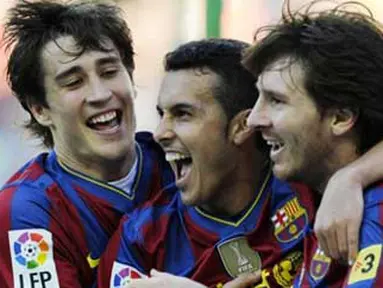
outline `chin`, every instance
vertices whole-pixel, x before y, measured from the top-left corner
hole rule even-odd
[[[181,194],[181,199],[184,205],[191,206],[195,206],[196,204],[196,202],[191,195],[190,191],[181,190],[180,192]]]
[[[273,172],[274,176],[281,180],[287,181],[288,180],[293,177],[290,176],[292,176],[289,170],[284,167],[282,167],[279,165],[274,165],[273,168]]]

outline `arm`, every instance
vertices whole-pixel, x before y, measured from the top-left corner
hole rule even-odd
[[[41,192],[27,187],[11,187],[3,189],[0,193],[0,234],[0,280],[3,287],[31,287],[39,285],[42,287],[80,288],[81,286],[78,280],[78,270],[65,255],[71,248],[70,243],[62,249],[63,241],[61,241],[55,232],[48,230],[51,226],[52,221],[48,207],[48,201]]]
[[[383,178],[383,170],[382,166],[383,152],[383,141],[375,146],[369,151],[352,163],[336,172],[330,179],[326,188],[320,205],[317,214],[314,229],[318,239],[320,247],[324,250],[325,254],[335,259],[341,259],[352,264],[358,252],[359,230],[362,221],[363,203],[363,189],[369,185]]]

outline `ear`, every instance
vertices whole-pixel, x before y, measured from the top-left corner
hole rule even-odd
[[[43,126],[48,127],[52,126],[52,120],[50,114],[49,108],[45,107],[41,105],[30,105],[29,108],[32,114],[38,123]]]
[[[249,110],[244,110],[240,112],[236,115],[233,118],[230,122],[228,133],[229,133],[229,139],[236,145],[240,145],[247,141],[249,138],[253,136],[254,130],[254,129],[248,126],[247,123],[247,119],[251,111],[251,109],[247,109]]]
[[[339,136],[343,135],[351,130],[355,125],[359,115],[359,111],[354,109],[348,108],[337,108],[332,111],[331,129],[333,134],[337,136]]]

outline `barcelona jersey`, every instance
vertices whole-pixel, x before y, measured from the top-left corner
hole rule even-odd
[[[326,288],[345,287],[352,288],[383,287],[383,263],[382,259],[383,231],[383,185],[381,184],[370,188],[364,192],[364,212],[359,237],[359,251],[355,263],[351,266],[344,265],[326,256],[320,248],[312,230],[304,240],[304,265],[294,281],[294,287],[303,287],[307,288],[318,287]]]
[[[67,288],[94,287],[99,259],[106,247],[108,240],[117,228],[122,215],[158,193],[162,188],[174,181],[172,172],[164,158],[161,148],[154,142],[150,133],[142,132],[136,134],[136,151],[138,156],[136,176],[129,193],[103,182],[98,181],[68,167],[61,163],[54,152],[40,154],[21,168],[3,187],[0,194],[0,287],[35,288],[42,287]]]
[[[126,216],[119,229],[110,241],[101,261],[98,276],[98,287],[120,288],[133,279],[147,277],[151,268],[190,278],[211,287],[221,287],[225,283],[243,273],[262,270],[262,282],[259,287],[290,287],[302,260],[302,240],[314,218],[315,204],[313,193],[303,185],[284,183],[269,175],[260,191],[255,191],[252,203],[235,219],[225,219],[213,216],[197,207],[183,205],[179,193],[165,191]],[[169,190],[178,188],[172,186]]]

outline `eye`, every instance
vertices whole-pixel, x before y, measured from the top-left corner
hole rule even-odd
[[[269,100],[271,104],[275,105],[283,103],[281,100],[275,97],[270,97],[270,99]]]
[[[110,67],[105,69],[101,72],[101,76],[107,78],[111,78],[113,77],[118,73],[119,69]]]
[[[75,78],[77,79],[71,79],[66,82],[65,82],[63,86],[70,90],[73,90],[79,87],[83,82],[84,81],[80,78]]]
[[[188,111],[183,109],[179,109],[179,110],[174,111],[174,116],[179,119],[184,120],[185,120],[189,119],[192,115],[192,113]]]

